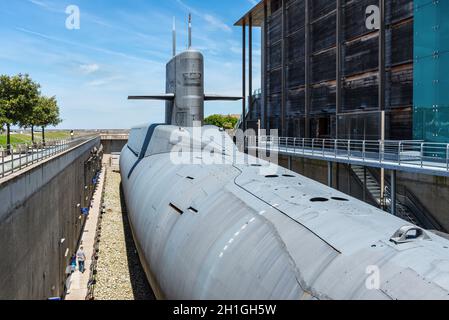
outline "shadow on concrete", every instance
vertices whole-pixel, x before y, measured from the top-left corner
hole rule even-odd
[[[155,300],[155,297],[151,288],[148,282],[144,271],[139,259],[136,246],[133,237],[128,217],[122,186],[120,182],[120,198],[124,230],[127,255],[128,261],[128,265],[131,281],[134,296],[135,300]]]

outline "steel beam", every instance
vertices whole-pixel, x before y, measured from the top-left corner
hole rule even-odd
[[[384,112],[385,108],[385,88],[386,90],[385,81],[385,71],[386,67],[385,58],[385,40],[386,36],[385,25],[385,0],[379,0],[380,18],[379,41],[379,110]]]
[[[286,0],[282,0],[281,25],[282,28],[281,35],[282,40],[281,45],[281,73],[282,71],[281,80],[281,132],[283,136],[286,136],[286,96],[286,59],[285,55],[286,37],[286,22],[285,24],[286,16]]]
[[[348,195],[351,195],[351,175],[352,165],[350,164],[349,163],[348,168],[347,180],[348,186]]]
[[[242,27],[242,98],[243,96],[242,103],[242,128],[245,133],[246,129],[246,23],[244,20]]]
[[[337,0],[336,3],[336,63],[336,118],[335,127],[336,139],[340,138],[339,137],[338,126],[338,117],[341,110],[342,96],[342,80],[341,82],[342,74],[342,27],[343,23],[342,14],[342,0]]]

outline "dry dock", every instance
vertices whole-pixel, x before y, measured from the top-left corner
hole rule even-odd
[[[99,257],[97,265],[97,273],[96,284],[93,294],[95,300],[144,300],[153,299],[153,295],[147,281],[139,260],[131,232],[126,211],[126,207],[120,191],[121,178],[119,173],[110,167],[106,167],[106,179],[104,191],[104,200],[105,212],[101,224],[101,239],[99,247]]]
[[[66,300],[83,300],[87,299],[98,300],[151,300],[155,298],[147,281],[139,260],[129,224],[125,205],[121,191],[121,174],[106,161],[103,167],[98,188],[95,193],[89,217],[85,227],[81,241],[87,257],[85,274],[81,274],[78,270],[68,279],[69,288]]]

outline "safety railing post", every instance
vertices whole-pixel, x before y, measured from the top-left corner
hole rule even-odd
[[[294,146],[293,150],[296,155],[296,142],[297,138],[294,138],[293,144],[294,142]]]
[[[399,141],[398,150],[398,164],[401,165],[401,161],[402,147],[402,141]]]
[[[28,167],[28,144],[25,144],[25,158],[24,156],[25,160],[25,167]]]
[[[338,152],[338,141],[336,138],[334,141],[334,150],[335,158],[337,158]]]
[[[351,155],[351,140],[348,140],[347,154],[348,160],[350,159]]]
[[[364,163],[366,160],[366,140],[363,140],[362,147],[362,156]]]
[[[322,148],[323,158],[325,155],[325,141],[327,140],[323,139]]]
[[[22,168],[22,150],[21,145],[18,146],[19,158],[19,170],[23,169]]]
[[[382,163],[382,157],[383,147],[383,143],[380,139],[379,144],[379,162]]]
[[[446,147],[446,168],[448,172],[449,170],[449,144],[447,144]]]
[[[421,143],[421,149],[420,153],[421,163],[421,169],[423,166],[424,150],[424,143]]]
[[[302,146],[303,156],[305,153],[305,138],[302,138]]]
[[[315,139],[312,139],[312,157],[314,154],[314,149]]]
[[[11,155],[11,173],[15,172],[14,171],[14,146],[12,145],[10,145]]]
[[[278,137],[278,154],[281,153],[281,146],[280,148],[281,144],[281,139],[282,138]]]
[[[2,147],[0,147],[1,152],[1,156],[2,170],[2,179],[5,175],[5,163],[4,148]]]

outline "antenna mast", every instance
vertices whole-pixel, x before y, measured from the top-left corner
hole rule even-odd
[[[176,19],[177,18],[173,17],[173,57],[177,56],[176,55]]]
[[[190,49],[192,45],[192,31],[191,14],[189,13],[188,30],[188,49]]]

